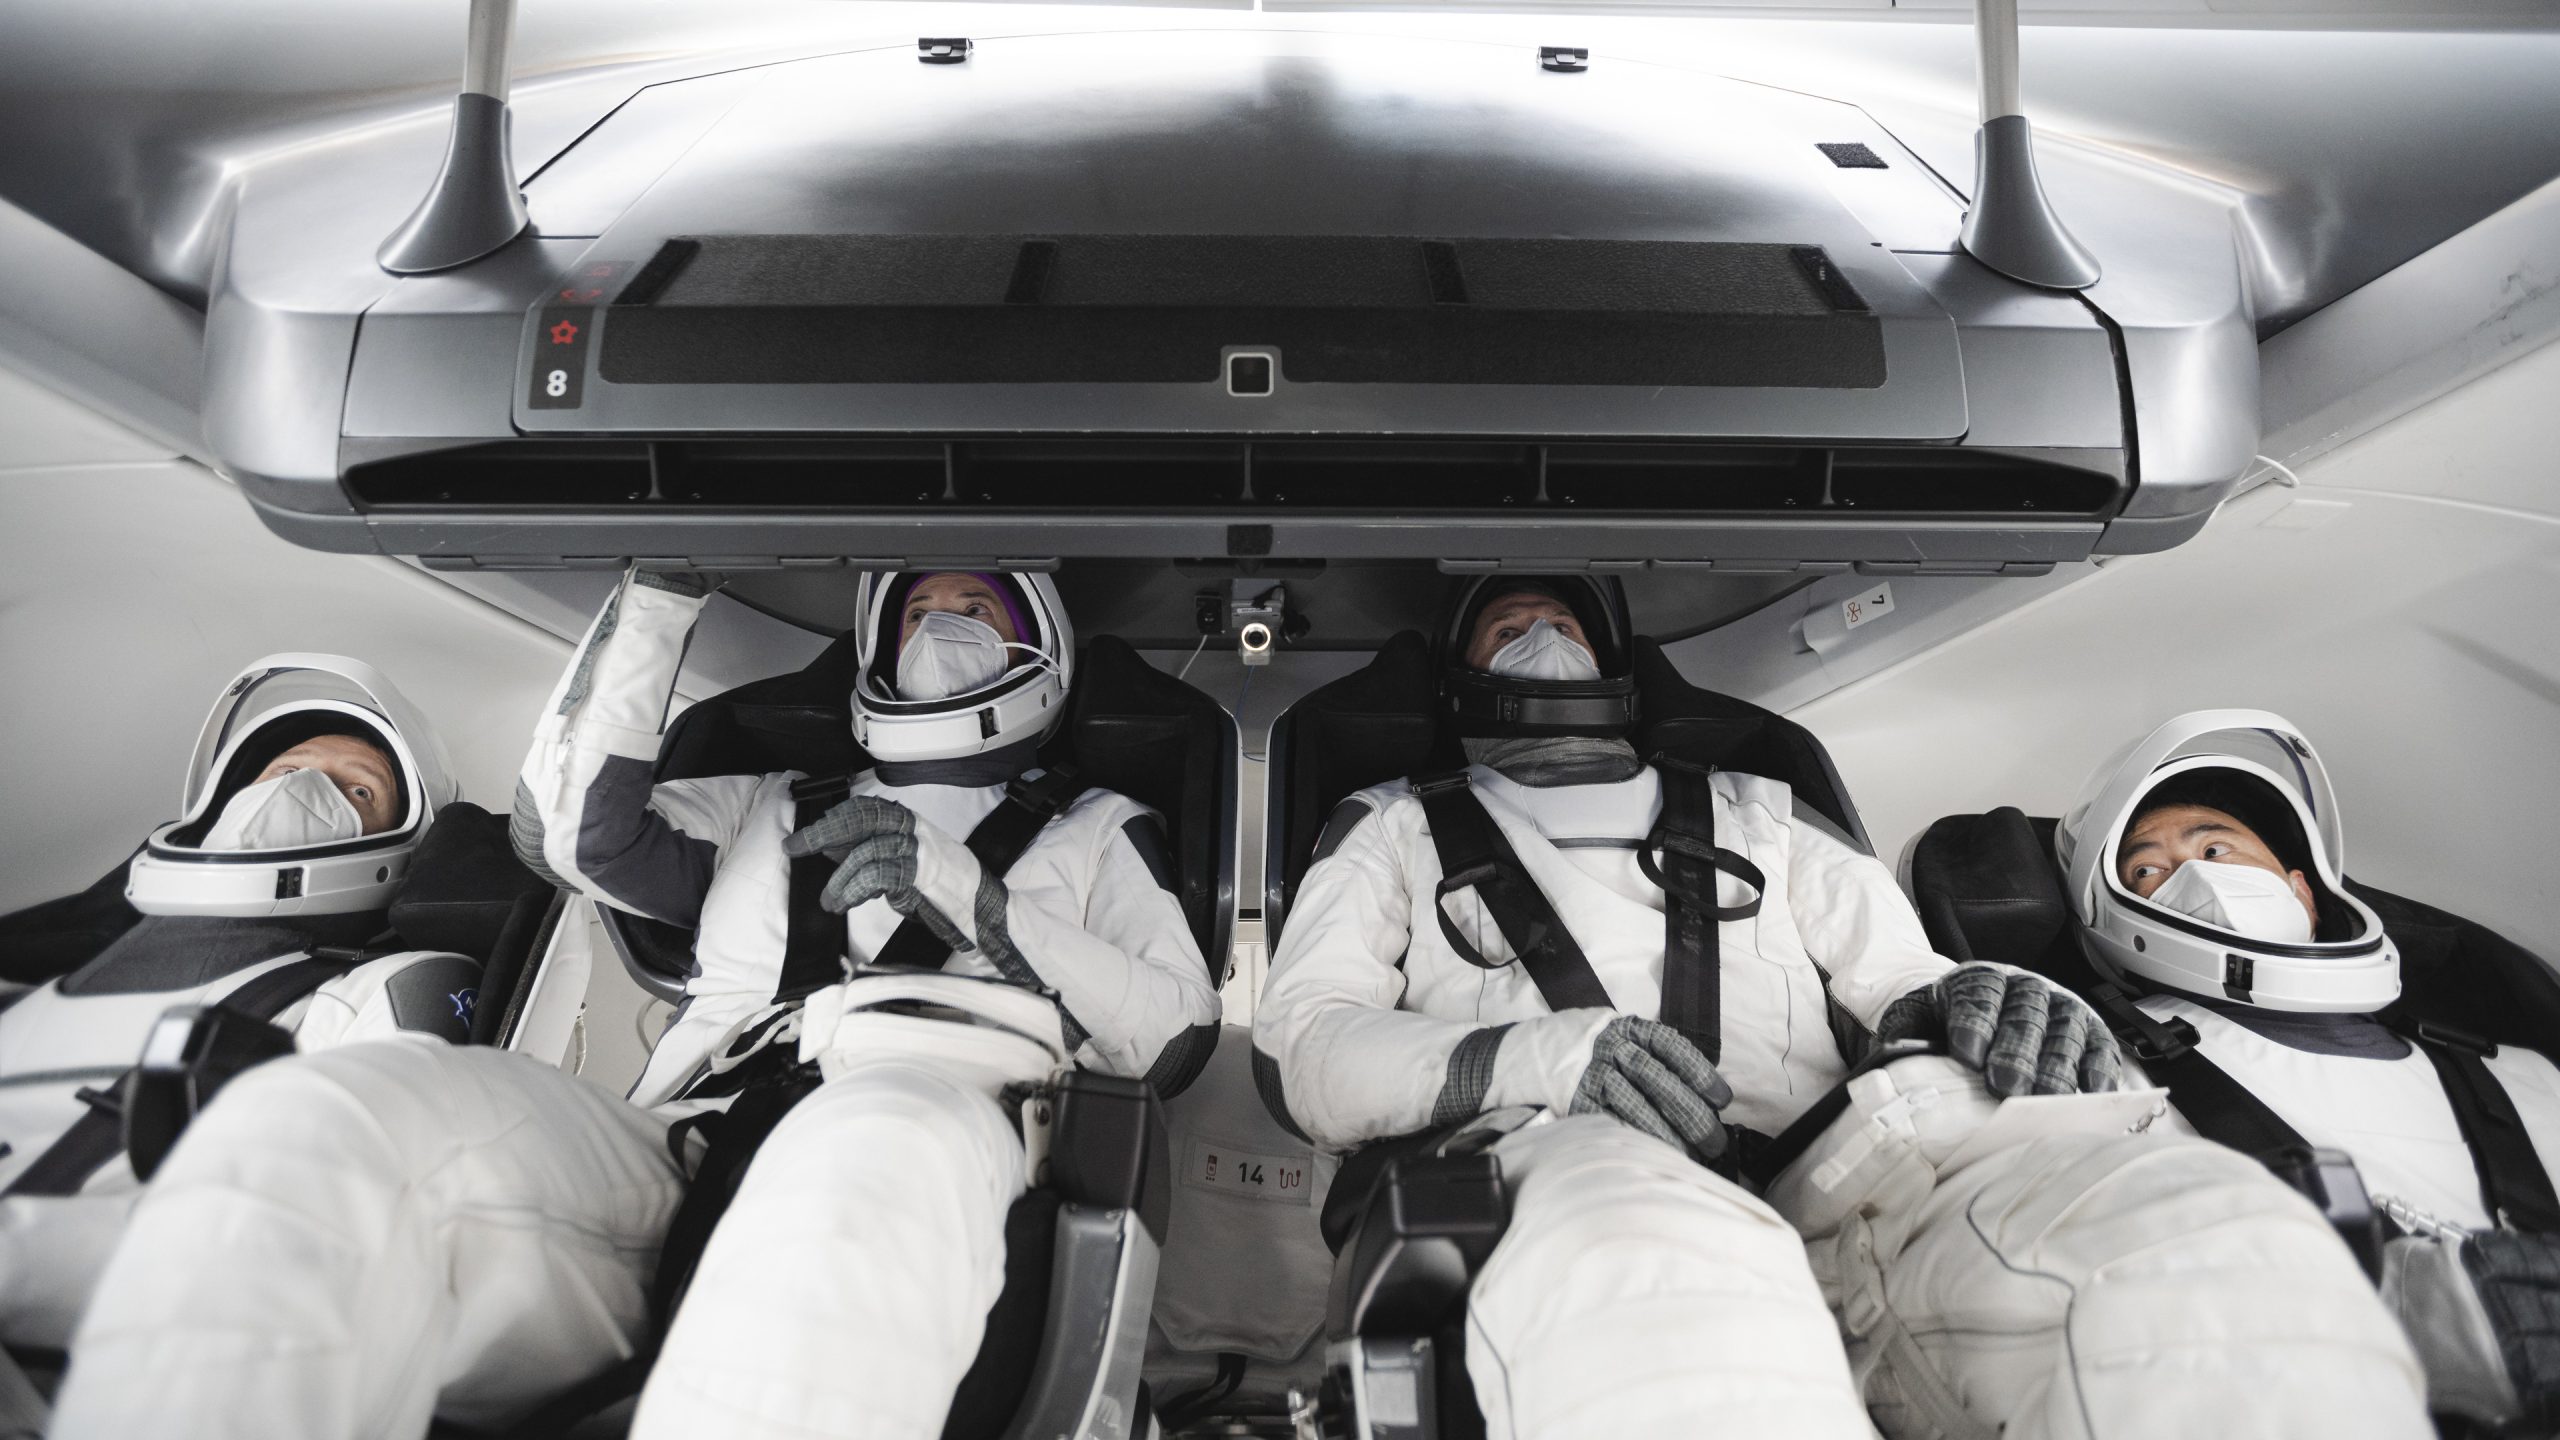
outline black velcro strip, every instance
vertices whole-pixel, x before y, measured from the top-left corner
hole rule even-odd
[[[645,306],[653,303],[701,248],[699,240],[680,238],[665,242],[647,264],[640,269],[612,303],[618,306]]]
[[[1858,142],[1817,143],[1817,148],[1839,168],[1883,169],[1891,167],[1868,146]]]
[[[1820,247],[1802,246],[1793,248],[1793,257],[1806,276],[1835,310],[1863,312],[1869,308],[1853,285]]]
[[[1444,305],[1462,305],[1468,303],[1468,296],[1456,246],[1448,241],[1424,241],[1422,248],[1433,303]]]
[[[1040,303],[1057,257],[1058,246],[1055,241],[1034,239],[1022,243],[1004,298],[1007,305],[1031,305]]]

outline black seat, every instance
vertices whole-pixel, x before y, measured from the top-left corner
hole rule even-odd
[[[1266,820],[1265,934],[1275,944],[1296,885],[1312,863],[1315,845],[1326,819],[1341,800],[1369,786],[1464,764],[1457,740],[1439,725],[1437,685],[1428,643],[1418,631],[1394,635],[1366,667],[1310,692],[1275,719],[1267,749],[1269,784]],[[1665,754],[1691,762],[1781,780],[1862,850],[1873,848],[1828,752],[1812,733],[1773,711],[1690,684],[1655,641],[1637,636],[1629,652],[1640,698],[1638,730],[1631,738],[1640,755]]]
[[[1171,1202],[1169,1146],[1160,1098],[1141,1081],[1076,1071],[1063,1078],[1055,1098],[1046,1181],[1017,1201],[1007,1221],[1005,1286],[989,1315],[980,1351],[956,1392],[945,1438],[1085,1434],[1102,1410],[1143,1413],[1138,1351]],[[1176,866],[1178,898],[1216,985],[1223,979],[1233,936],[1238,745],[1233,717],[1203,693],[1153,668],[1116,637],[1099,636],[1081,650],[1066,719],[1040,748],[1044,766],[1073,763],[1088,782],[1145,804],[1162,816]],[[854,740],[849,700],[858,670],[854,638],[848,634],[799,671],[746,684],[691,706],[667,728],[656,772],[657,780],[795,771],[818,776],[857,774],[872,763]],[[628,973],[653,995],[680,1001],[692,964],[692,931],[600,905],[597,912]]]
[[[1382,1142],[1352,1154],[1337,1174],[1320,1223],[1337,1256],[1327,1312],[1328,1361],[1318,1403],[1350,1433],[1381,1440],[1472,1440],[1484,1431],[1462,1363],[1465,1294],[1472,1277],[1508,1224],[1508,1199],[1498,1159],[1475,1148],[1480,1136],[1424,1135]],[[1343,799],[1369,786],[1462,765],[1462,747],[1440,723],[1437,680],[1427,639],[1409,630],[1390,639],[1368,666],[1307,694],[1276,719],[1269,740],[1264,917],[1266,940],[1276,947],[1290,898],[1308,870],[1324,822]],[[1638,636],[1629,647],[1639,698],[1636,751],[1780,780],[1852,844],[1872,854],[1866,831],[1823,744],[1807,729],[1765,708],[1689,684],[1655,641]]]
[[[389,918],[401,944],[414,949],[450,951],[480,961],[483,968],[470,1021],[469,1043],[504,1045],[512,1038],[534,978],[566,907],[566,896],[517,859],[508,831],[508,819],[459,800],[442,808],[416,853],[400,894],[389,907]]]

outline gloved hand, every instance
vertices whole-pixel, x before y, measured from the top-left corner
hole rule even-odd
[[[1702,1163],[1713,1161],[1724,1152],[1729,1140],[1718,1112],[1732,1101],[1732,1091],[1713,1065],[1680,1032],[1658,1021],[1621,1015],[1607,1024],[1593,1040],[1590,1062],[1578,1082],[1568,1108],[1569,1114],[1605,1113],[1689,1153]]]
[[[2475,1235],[2463,1242],[2461,1258],[2495,1334],[2506,1374],[2517,1395],[2517,1410],[2507,1419],[2528,1421],[2534,1434],[2548,1434],[2560,1416],[2560,1243],[2547,1236],[2500,1232]]]
[[[821,903],[829,912],[844,913],[875,898],[885,898],[896,913],[921,920],[941,942],[960,952],[977,948],[967,923],[990,901],[1000,909],[1006,900],[1002,881],[987,876],[969,849],[895,800],[856,794],[785,839],[785,852],[795,858],[822,853],[839,864],[821,893]]]
[[[2453,1238],[2416,1236],[2395,1240],[2386,1248],[2381,1292],[2408,1334],[2426,1372],[2430,1409],[2515,1433],[2548,1435],[2560,1419],[2560,1241],[2538,1235],[2492,1232]]]
[[[725,584],[726,576],[718,572],[684,569],[645,569],[635,560],[627,566],[627,572],[633,583],[692,598],[702,598],[714,593]]]
[[[2122,1061],[2113,1035],[2088,1002],[2034,974],[2005,965],[1972,961],[1892,1003],[1877,1030],[1877,1040],[1944,1039],[1954,1059],[1981,1072],[1994,1095],[2097,1093],[2119,1088]]]

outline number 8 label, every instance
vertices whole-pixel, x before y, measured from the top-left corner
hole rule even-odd
[[[568,372],[564,369],[554,369],[549,372],[545,384],[545,394],[555,398],[565,395],[568,384]]]

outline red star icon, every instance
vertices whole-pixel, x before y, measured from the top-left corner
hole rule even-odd
[[[564,320],[550,327],[550,334],[553,345],[565,345],[573,343],[579,332],[579,327],[574,323]]]

